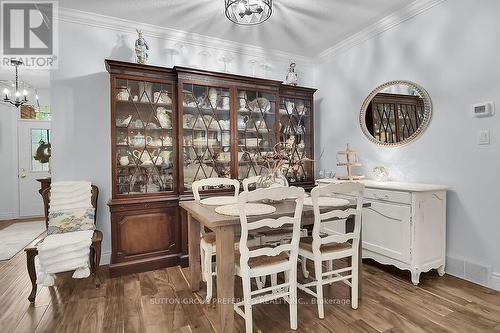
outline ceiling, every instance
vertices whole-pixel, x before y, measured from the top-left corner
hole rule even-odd
[[[224,16],[224,0],[85,0],[59,0],[59,6],[64,7],[165,27],[262,47],[312,57],[395,11],[409,4],[415,0],[274,0],[273,14],[269,20],[259,26],[240,26],[232,23]]]

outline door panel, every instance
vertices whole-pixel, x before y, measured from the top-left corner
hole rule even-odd
[[[48,145],[51,139],[50,130],[50,121],[34,121],[18,120],[18,160],[19,214],[21,217],[34,216],[39,216],[43,215],[43,204],[42,199],[38,191],[40,186],[36,179],[50,177],[49,168],[49,164],[45,154],[49,151]]]
[[[363,226],[362,230],[363,248],[406,263],[410,263],[411,228],[410,224],[411,210],[410,206],[403,206],[392,204],[376,202],[370,202],[372,206],[363,210]]]
[[[138,258],[138,256],[151,256],[152,253],[171,254],[178,253],[179,249],[177,207],[171,207],[159,210],[141,211],[126,212],[116,214],[117,242],[117,251],[120,258],[126,259]]]

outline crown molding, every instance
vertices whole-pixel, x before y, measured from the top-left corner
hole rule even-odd
[[[346,51],[366,41],[371,39],[396,26],[420,14],[447,0],[415,0],[415,1],[401,9],[385,17],[371,25],[352,35],[346,38],[329,48],[320,53],[315,60],[321,63],[327,61],[329,57],[332,57],[338,54]]]
[[[190,32],[148,24],[130,20],[67,8],[63,7],[59,7],[59,13],[58,18],[60,21],[116,31],[123,33],[136,34],[136,29],[142,30],[144,36],[156,38],[176,43],[181,43],[187,45],[200,46],[208,49],[212,49],[226,52],[234,54],[239,54],[255,58],[268,59],[288,62],[292,60],[297,63],[308,65],[312,65],[312,58],[301,55],[294,54],[278,50],[268,49],[254,45],[240,43],[223,39]]]

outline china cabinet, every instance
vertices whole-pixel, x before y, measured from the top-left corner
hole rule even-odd
[[[263,174],[266,170],[260,157],[274,150],[279,142],[286,143],[290,154],[285,174],[290,184],[308,187],[314,186],[313,162],[294,163],[305,158],[314,159],[314,143],[313,96],[315,89],[284,85],[277,81],[178,67],[172,69],[110,60],[105,60],[110,77],[112,168],[112,197],[108,203],[111,213],[112,245],[111,274],[116,275],[187,263],[187,236],[186,218],[179,208],[179,201],[192,199],[191,184],[196,180],[213,177],[227,177],[241,180],[246,178]],[[202,193],[206,195],[227,190],[223,187],[207,189]]]

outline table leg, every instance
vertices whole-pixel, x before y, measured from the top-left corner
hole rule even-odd
[[[217,284],[217,307],[218,311],[220,332],[234,332],[234,307],[233,303],[234,299],[234,276],[235,254],[234,245],[235,231],[233,226],[226,226],[215,229],[216,237]]]
[[[200,256],[200,232],[201,228],[200,223],[196,220],[188,212],[188,236],[189,256],[190,278],[190,285],[192,291],[198,291],[200,288],[201,277]]]
[[[360,235],[358,253],[359,253],[358,258],[358,286],[359,284],[358,291],[358,299],[361,300],[363,282],[362,277],[362,230],[360,230]],[[346,224],[346,233],[354,232],[354,228],[355,222],[353,217],[347,219]],[[351,257],[349,257],[349,265],[350,263]]]

